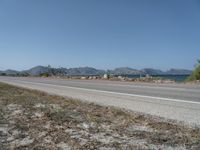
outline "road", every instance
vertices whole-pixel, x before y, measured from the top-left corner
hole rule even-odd
[[[200,125],[200,85],[188,84],[166,84],[144,83],[125,82],[115,81],[91,80],[76,80],[62,79],[46,78],[12,77],[0,77],[0,82],[3,82],[11,84],[28,88],[35,89],[47,92],[53,94],[70,97],[96,103],[103,105],[110,106],[114,106],[148,114],[175,120],[180,121],[194,125]]]

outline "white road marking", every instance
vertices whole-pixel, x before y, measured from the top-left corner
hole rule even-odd
[[[92,92],[98,92],[103,93],[114,94],[126,96],[137,97],[142,98],[146,98],[160,100],[168,101],[177,102],[183,103],[196,104],[200,104],[200,102],[192,101],[191,101],[180,99],[165,98],[161,97],[148,96],[144,95],[132,94],[117,92],[108,91],[100,90],[92,89],[82,88],[69,86],[57,85],[46,83],[31,82],[29,81],[19,81],[19,80],[16,82],[29,83],[34,84],[45,85],[57,87],[61,87],[73,89],[78,90],[82,90]]]

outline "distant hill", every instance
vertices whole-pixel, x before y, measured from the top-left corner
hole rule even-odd
[[[44,66],[38,66],[34,67],[28,70],[22,71],[28,73],[29,75],[36,76],[46,73],[49,73],[49,68]]]
[[[109,70],[109,73],[116,75],[146,75],[144,74],[153,75],[189,75],[193,72],[191,70],[181,69],[171,69],[167,71],[163,71],[158,69],[149,68],[141,69],[143,70],[138,70],[127,67],[120,67],[122,68],[117,68],[113,70]]]
[[[103,70],[99,70],[94,68],[88,67],[81,67],[79,68],[74,68],[66,69],[66,75],[101,75],[105,73],[107,73]]]
[[[109,74],[110,73],[114,75],[134,75],[143,74],[143,72],[139,70],[134,69],[127,67],[119,67],[121,68],[117,68],[113,70],[109,70]]]
[[[151,68],[147,68],[140,70],[135,69],[127,67],[123,67],[117,68],[113,70],[109,70],[105,71],[106,70],[101,70],[90,67],[68,68],[70,69],[64,68],[53,68],[49,66],[37,66],[27,70],[22,71],[8,70],[4,71],[0,71],[0,75],[19,76],[29,76],[27,75],[34,76],[39,76],[43,74],[53,75],[57,76],[61,75],[62,76],[85,76],[98,75],[102,75],[106,73],[116,75],[143,75],[147,74],[152,75],[188,75],[192,73],[192,71],[191,70],[181,69],[171,69],[167,71],[164,71],[156,69]]]
[[[171,69],[167,71],[166,70],[165,74],[174,75],[189,75],[193,72],[191,70],[181,69]]]
[[[142,70],[145,74],[152,75],[162,75],[166,73],[162,71],[161,70],[149,68],[146,68]]]
[[[94,68],[88,67],[72,68],[69,69],[65,68],[54,68],[42,66],[38,66],[34,67],[28,70],[22,72],[25,72],[29,74],[29,75],[36,76],[47,73],[51,75],[101,75],[105,73],[105,71],[103,70],[99,70]]]
[[[19,73],[19,71],[11,70],[7,70],[3,72],[9,75],[15,74]]]
[[[0,71],[1,74],[11,75],[9,76],[15,75],[21,73],[18,71],[12,70],[8,69],[10,70]]]

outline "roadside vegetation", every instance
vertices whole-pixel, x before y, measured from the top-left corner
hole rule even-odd
[[[102,150],[121,149],[133,150],[142,149],[178,149],[193,149],[200,150],[200,129],[188,126],[171,121],[138,113],[126,111],[111,107],[106,107],[71,99],[47,94],[42,92],[21,88],[0,83],[0,149],[4,150],[9,149],[57,149],[83,149],[81,150],[98,149]]]
[[[198,80],[199,82],[200,78],[200,60],[198,60],[196,66],[195,64],[195,69],[192,73],[188,78],[187,80],[190,81],[197,81]]]

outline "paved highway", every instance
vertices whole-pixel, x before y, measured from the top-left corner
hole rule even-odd
[[[184,84],[165,84],[145,83],[123,82],[113,81],[91,80],[67,80],[63,79],[43,78],[36,78],[14,77],[0,77],[0,82],[4,82],[28,88],[41,90],[47,92],[60,95],[88,101],[97,103],[103,105],[116,106],[122,108],[128,109],[153,115],[159,116],[170,119],[174,119],[179,121],[183,121],[191,124],[200,125],[200,85]]]

